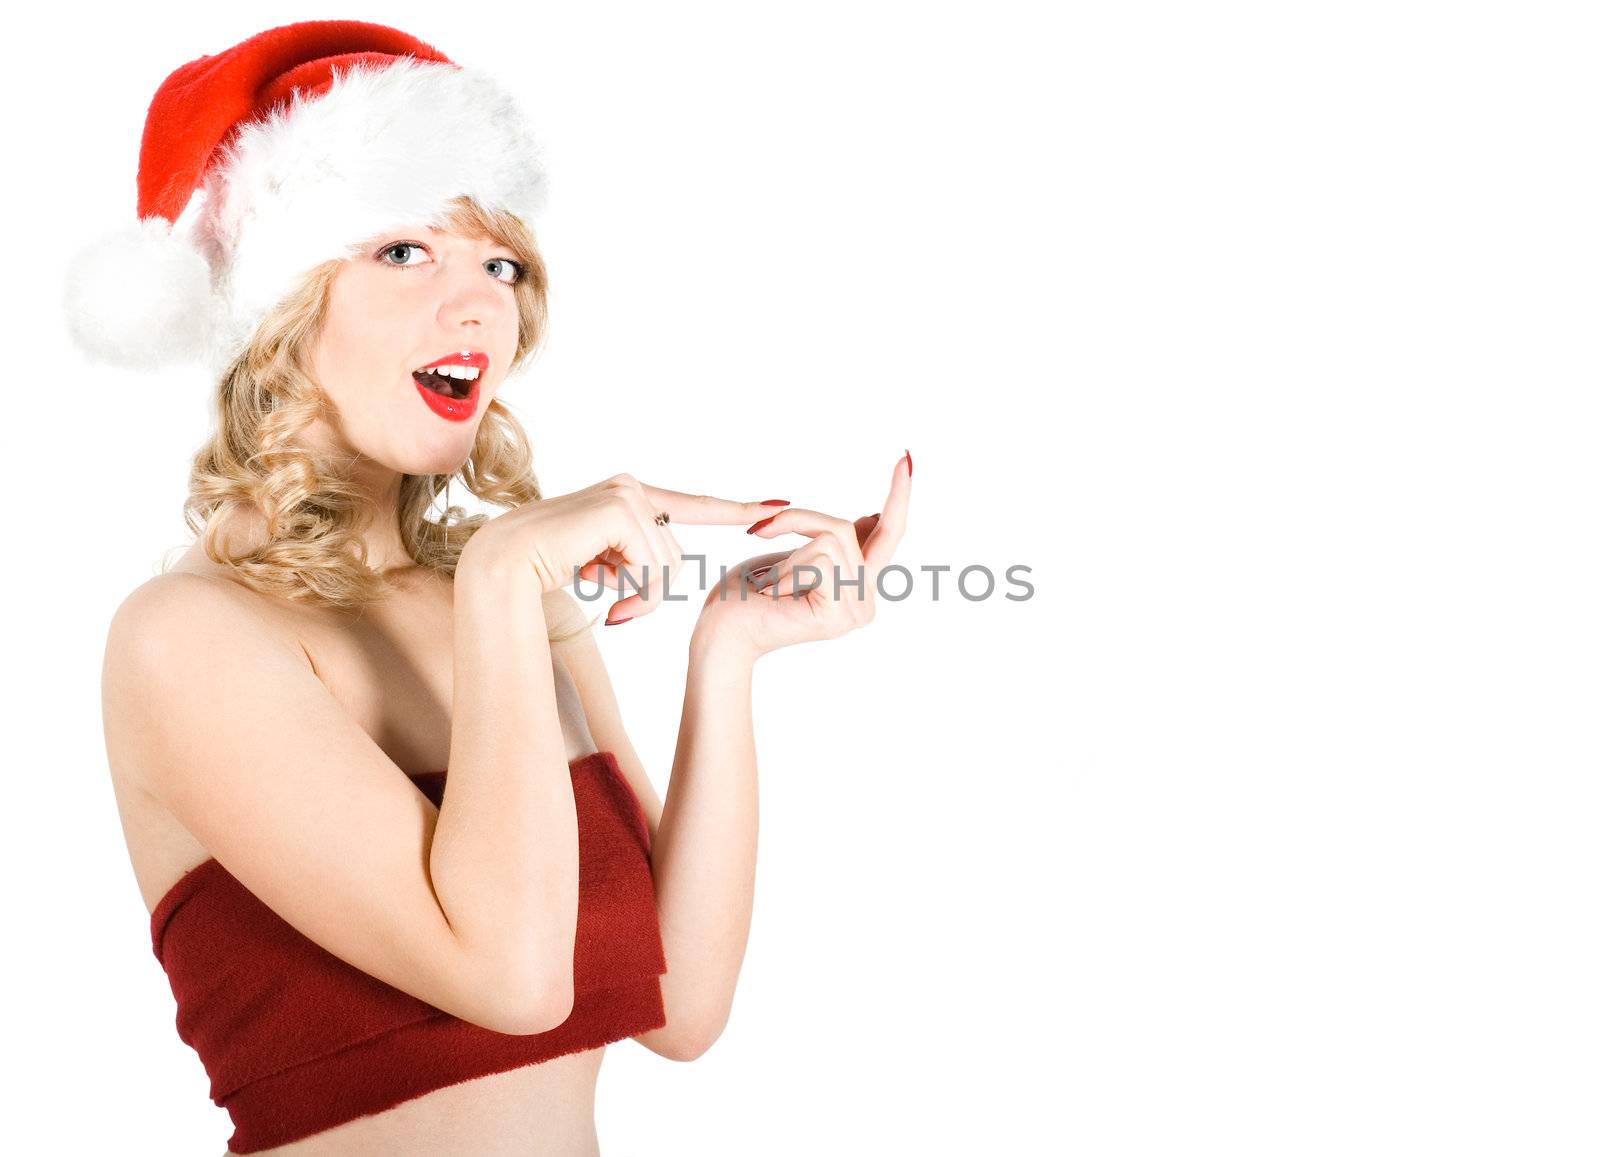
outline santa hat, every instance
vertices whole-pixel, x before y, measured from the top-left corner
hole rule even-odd
[[[275,28],[181,66],[162,83],[147,109],[137,173],[137,222],[82,249],[69,265],[65,306],[72,340],[90,358],[136,369],[201,359],[218,375],[243,351],[261,318],[312,268],[328,259],[354,257],[356,244],[403,225],[442,226],[452,198],[469,193],[487,208],[508,210],[530,226],[546,202],[546,181],[540,150],[511,97],[487,76],[452,62],[436,49],[394,28],[357,21],[309,21]]]

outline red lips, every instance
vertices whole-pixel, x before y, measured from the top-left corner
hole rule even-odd
[[[413,371],[413,378],[419,395],[434,413],[450,421],[461,422],[469,420],[476,410],[480,393],[480,387],[489,363],[488,354],[471,349],[455,351]],[[456,397],[441,393],[424,384],[425,372],[442,366],[459,367],[474,367],[478,374],[471,382],[455,382],[451,389],[463,389],[464,396]]]

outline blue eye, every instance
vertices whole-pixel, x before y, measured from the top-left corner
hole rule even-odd
[[[421,250],[424,248],[416,243],[408,242],[394,244],[388,247],[381,252],[380,256],[385,257],[390,254],[400,250]],[[414,263],[406,262],[401,262],[399,267],[406,267]]]
[[[492,273],[498,280],[502,280],[509,284],[514,284],[522,278],[523,270],[519,263],[502,258],[494,258],[485,265],[496,265],[509,268],[515,272],[510,279],[501,278],[498,274]]]

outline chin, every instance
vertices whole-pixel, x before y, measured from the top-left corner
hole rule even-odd
[[[457,452],[448,455],[436,456],[415,460],[397,468],[400,472],[413,475],[452,475],[460,471],[467,461],[467,457]]]

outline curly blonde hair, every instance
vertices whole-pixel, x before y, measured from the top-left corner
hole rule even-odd
[[[390,581],[368,565],[360,530],[376,513],[372,498],[341,478],[330,460],[302,443],[301,434],[318,418],[331,416],[327,401],[307,369],[342,259],[317,265],[261,322],[247,347],[219,379],[215,399],[217,426],[193,459],[183,517],[209,557],[249,588],[298,602],[356,611],[388,594]],[[472,238],[488,238],[509,249],[524,272],[513,287],[519,315],[519,339],[508,375],[523,367],[541,343],[548,317],[547,272],[531,231],[514,214],[487,209],[470,197],[458,197],[435,227]],[[497,398],[486,409],[469,456],[458,473],[468,490],[486,502],[508,508],[541,499],[529,442],[520,422]],[[490,517],[450,505],[438,521],[427,517],[435,499],[456,474],[403,475],[398,505],[399,528],[405,548],[417,565],[453,576],[463,546]],[[266,517],[267,539],[239,554],[224,553],[222,533],[230,518],[250,509]],[[585,629],[551,636],[567,639]]]

